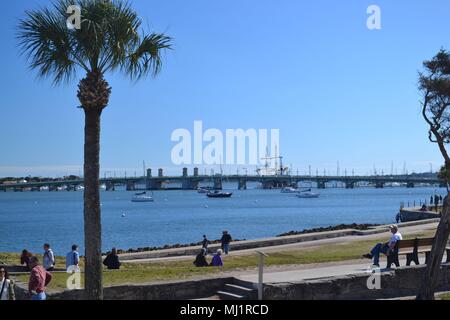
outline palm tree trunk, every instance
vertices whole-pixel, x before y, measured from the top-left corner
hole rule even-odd
[[[85,247],[85,292],[87,300],[103,300],[102,271],[101,240],[101,221],[100,202],[99,179],[99,163],[100,141],[100,127],[101,109],[92,109],[85,110],[85,134],[84,157],[84,181],[85,185],[84,196],[84,225]]]
[[[423,276],[421,286],[418,294],[416,298],[418,300],[434,300],[434,294],[437,286],[441,271],[441,265],[443,257],[449,237],[450,230],[449,211],[449,198],[447,195],[444,200],[442,211],[441,219],[437,229],[435,237],[429,259],[425,272]]]

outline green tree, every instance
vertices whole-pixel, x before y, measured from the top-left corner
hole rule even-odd
[[[99,180],[100,121],[102,112],[109,102],[111,89],[104,77],[106,73],[118,71],[133,80],[137,80],[150,74],[155,77],[160,71],[162,64],[161,53],[166,49],[170,49],[172,39],[164,34],[157,33],[145,34],[141,27],[141,20],[128,3],[120,0],[55,0],[50,7],[25,12],[25,17],[19,21],[17,35],[21,51],[28,59],[29,67],[37,71],[39,77],[53,79],[54,85],[72,81],[80,71],[86,75],[79,83],[77,95],[85,114],[84,175],[85,184],[84,203],[85,270],[85,298],[92,299],[103,299],[101,248],[101,222]],[[69,6],[74,5],[81,9],[81,28],[71,28],[68,11]]]
[[[434,299],[434,294],[440,274],[442,259],[444,254],[450,231],[449,206],[448,172],[450,172],[450,157],[445,147],[450,141],[450,53],[442,49],[430,60],[424,62],[424,72],[419,74],[419,89],[423,95],[422,108],[422,115],[429,127],[429,137],[430,141],[437,144],[444,159],[444,165],[440,173],[440,178],[444,180],[447,186],[447,196],[444,198],[441,219],[437,229],[433,243],[432,248],[419,292],[417,296],[417,300],[430,300]]]

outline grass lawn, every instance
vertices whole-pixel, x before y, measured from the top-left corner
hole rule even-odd
[[[104,286],[109,286],[130,283],[142,283],[166,280],[182,280],[207,275],[212,277],[218,276],[223,272],[246,270],[255,269],[258,264],[259,258],[255,254],[251,255],[231,256],[224,257],[224,268],[197,268],[192,263],[194,259],[176,261],[123,264],[121,270],[110,271],[104,270]],[[266,266],[300,265],[316,263],[333,262],[358,259],[372,247],[376,241],[386,241],[385,237],[380,237],[378,240],[365,240],[342,244],[337,244],[272,253],[266,259]],[[66,288],[66,283],[68,275],[64,273],[55,273],[48,290],[60,290]],[[0,261],[17,263],[19,254],[0,254]],[[411,234],[408,238],[433,236],[433,231]],[[58,256],[57,263],[58,267],[65,266],[64,258]],[[18,280],[24,282],[28,282],[28,275],[18,276]]]

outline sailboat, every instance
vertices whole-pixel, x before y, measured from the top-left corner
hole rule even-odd
[[[300,191],[298,192],[297,197],[300,198],[317,198],[321,195],[318,193],[312,192],[312,190],[310,189],[302,191]]]
[[[143,192],[139,193],[136,193],[133,197],[131,201],[134,202],[154,202],[153,194],[151,195],[147,195],[147,192]]]

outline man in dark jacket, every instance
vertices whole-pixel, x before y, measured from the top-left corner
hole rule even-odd
[[[121,264],[118,257],[116,248],[113,248],[111,253],[107,255],[107,256],[103,262],[104,265],[110,270],[116,270],[120,269]]]
[[[230,244],[232,240],[232,238],[230,234],[226,231],[227,230],[223,231],[223,235],[221,239],[221,244],[222,250],[226,253],[224,254],[228,254],[230,249]]]
[[[203,235],[202,248],[207,249],[208,245],[209,245],[209,241],[206,236],[207,235]]]

